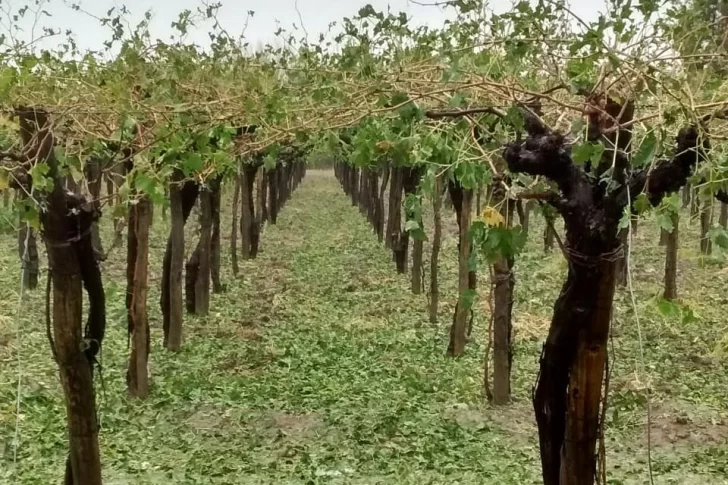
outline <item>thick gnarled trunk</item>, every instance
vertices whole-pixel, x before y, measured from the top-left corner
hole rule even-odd
[[[79,195],[65,192],[54,151],[55,140],[51,129],[52,123],[47,112],[30,108],[19,108],[16,112],[20,122],[20,133],[26,154],[32,159],[47,163],[54,187],[47,198],[46,210],[42,213],[41,220],[50,269],[49,282],[53,284],[52,303],[53,355],[59,366],[60,381],[64,392],[68,424],[69,450],[65,476],[65,485],[101,485],[101,470],[95,397],[93,382],[93,364],[102,344],[105,331],[105,300],[100,271],[93,253],[91,227],[97,216],[96,209]],[[82,284],[86,288],[89,302],[89,312],[85,332],[83,324]]]
[[[598,435],[602,385],[607,356],[607,345],[615,284],[615,264],[612,258],[590,253],[590,260],[572,261],[561,295],[555,305],[550,331],[541,357],[539,378],[533,397],[534,408],[538,425],[544,481],[545,485],[578,485],[594,483],[596,468],[596,456],[594,452]]]
[[[574,164],[563,136],[553,132],[525,111],[528,141],[515,141],[504,150],[504,157],[511,172],[546,177],[556,184],[559,190],[546,197],[564,219],[566,231],[565,254],[569,261],[567,279],[556,302],[549,332],[541,357],[539,379],[532,398],[538,426],[544,485],[590,485],[594,483],[596,472],[596,444],[600,433],[604,378],[607,368],[607,347],[616,281],[616,262],[624,250],[618,236],[619,221],[630,201],[630,194],[646,193],[648,202],[657,206],[666,195],[677,191],[685,184],[699,160],[705,160],[709,142],[695,125],[680,129],[673,158],[641,170],[632,170],[630,166],[631,130],[635,102],[619,103],[603,94],[592,94],[587,99],[588,130],[587,139],[604,143],[605,149],[597,166]],[[614,182],[615,188],[605,193],[603,179],[608,174]]]

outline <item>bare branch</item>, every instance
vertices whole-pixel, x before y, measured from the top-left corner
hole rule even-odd
[[[429,110],[424,113],[427,118],[435,119],[461,117],[476,114],[492,114],[502,118],[507,115],[501,110],[495,107],[472,107],[474,108],[446,110]]]

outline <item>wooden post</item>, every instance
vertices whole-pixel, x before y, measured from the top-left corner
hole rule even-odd
[[[131,337],[131,351],[127,376],[128,391],[131,397],[146,398],[149,392],[148,359],[150,348],[150,337],[147,310],[149,234],[152,221],[153,204],[148,196],[143,196],[134,204],[130,205],[129,216],[127,254],[127,310],[128,326]]]

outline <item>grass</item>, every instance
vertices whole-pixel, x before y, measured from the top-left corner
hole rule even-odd
[[[529,400],[541,345],[566,266],[560,254],[544,255],[540,246],[541,218],[535,218],[531,241],[517,264],[515,323],[517,329],[513,404],[500,410],[482,402],[481,391],[487,301],[478,300],[475,335],[464,358],[454,361],[444,356],[448,326],[455,301],[456,244],[454,220],[448,213],[441,274],[443,297],[439,326],[427,323],[425,297],[410,294],[406,277],[396,275],[388,252],[378,244],[362,216],[350,204],[329,172],[312,171],[283,211],[276,226],[265,227],[258,260],[243,262],[240,279],[232,278],[226,250],[222,267],[228,291],[214,296],[208,318],[186,318],[184,349],[174,355],[161,348],[161,317],[158,306],[161,259],[169,225],[157,214],[151,243],[150,304],[153,344],[150,367],[153,382],[148,401],[128,400],[125,390],[126,359],[128,354],[124,305],[124,250],[118,248],[103,268],[108,297],[108,331],[103,354],[103,380],[97,379],[104,478],[106,484],[479,484],[540,484],[537,437]],[[653,223],[643,222],[635,242],[633,264],[639,328],[628,293],[620,290],[615,302],[613,371],[607,433],[609,484],[648,484],[645,387],[652,386],[652,462],[656,484],[728,484],[728,371],[725,358],[715,352],[728,331],[724,317],[728,304],[725,290],[728,277],[721,257],[700,260],[695,225],[683,227],[679,285],[683,301],[699,316],[694,322],[660,315],[653,300],[661,285],[663,252]],[[18,267],[14,235],[0,237],[0,429],[0,483],[59,483],[67,450],[61,391],[45,337],[43,291],[25,293],[20,319],[16,320]],[[13,459],[17,376],[23,379],[17,467]],[[635,373],[640,365],[638,327],[643,337],[645,373]],[[111,238],[110,221],[104,221],[105,242]]]

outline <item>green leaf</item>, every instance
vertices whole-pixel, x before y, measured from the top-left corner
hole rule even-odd
[[[41,191],[50,191],[53,187],[53,182],[52,178],[47,176],[51,168],[44,162],[37,162],[29,171],[32,181],[33,187]]]
[[[600,162],[605,149],[603,144],[600,142],[591,144],[591,150],[590,159],[592,163],[596,165]]]
[[[204,162],[201,154],[194,152],[188,152],[182,160],[182,167],[183,173],[187,176],[200,172],[204,166]]]
[[[267,154],[264,158],[263,160],[264,162],[263,166],[266,171],[272,170],[275,169],[276,165],[276,159],[275,155],[271,154]]]
[[[449,104],[448,102],[449,107],[454,108],[458,108],[462,107],[466,104],[467,100],[465,96],[461,93],[457,92],[459,93],[455,93],[449,100]]]
[[[633,203],[634,208],[638,214],[642,214],[650,210],[652,206],[646,193],[642,192],[635,199]]]
[[[517,106],[512,106],[508,108],[506,113],[505,120],[506,123],[511,126],[518,132],[520,132],[524,129],[525,123],[522,111]]]
[[[583,143],[572,146],[571,157],[573,162],[578,165],[584,164],[588,160],[590,160],[592,152],[592,145],[588,142]]]
[[[699,315],[696,314],[692,308],[682,305],[682,322],[684,325],[689,324],[695,322],[699,320]]]
[[[728,231],[720,226],[715,226],[708,231],[708,235],[713,243],[722,249],[728,249]]]
[[[156,191],[156,181],[147,175],[143,173],[137,173],[134,179],[134,185],[135,189],[143,193],[150,195],[154,194]]]
[[[625,207],[621,218],[618,227],[619,230],[626,229],[630,227],[631,221],[631,211],[629,207]]]
[[[478,261],[477,254],[475,251],[471,251],[470,255],[468,259],[467,264],[468,271],[473,272],[477,271],[478,267]]]
[[[470,310],[473,306],[475,298],[477,294],[475,290],[471,290],[469,289],[464,292],[461,299],[462,304],[465,309]]]
[[[663,212],[659,212],[657,216],[657,222],[659,227],[669,233],[670,233],[674,230],[674,226],[672,220],[671,214]]]
[[[420,229],[420,224],[415,220],[407,220],[405,224],[405,230],[408,232]]]
[[[650,131],[641,142],[640,146],[632,160],[632,165],[635,167],[641,167],[649,165],[654,157],[658,147],[657,138],[654,131]]]
[[[575,136],[579,135],[586,125],[586,124],[583,119],[579,118],[572,123],[571,128],[571,133],[574,137]]]
[[[680,315],[680,306],[675,302],[663,299],[657,300],[657,307],[660,314],[665,317],[675,317]]]

